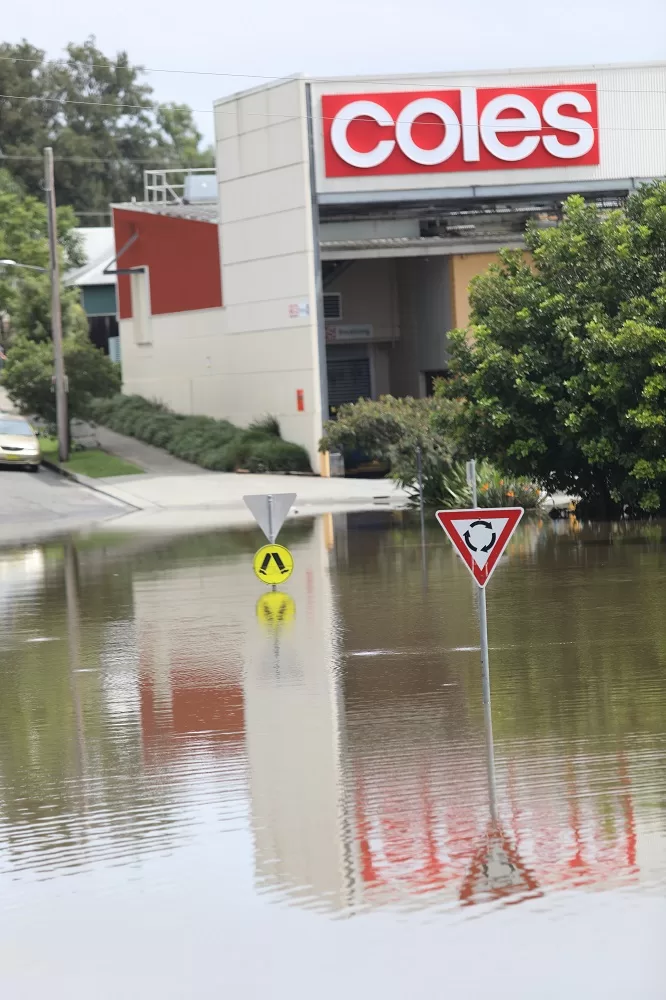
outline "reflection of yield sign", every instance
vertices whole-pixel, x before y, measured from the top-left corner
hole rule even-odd
[[[451,540],[460,556],[480,587],[485,587],[499,559],[506,547],[523,514],[523,508],[514,507],[496,509],[480,508],[461,510],[441,510],[436,513],[438,521]]]
[[[525,865],[506,835],[499,829],[491,825],[486,838],[479,846],[472,858],[470,865],[459,891],[459,897],[464,906],[509,896],[509,901],[518,902],[528,896],[540,895],[536,878],[530,869]]]

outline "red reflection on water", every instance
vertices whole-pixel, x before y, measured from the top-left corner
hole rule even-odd
[[[465,792],[457,788],[455,802],[439,803],[425,770],[418,781],[401,788],[393,781],[385,785],[377,771],[355,777],[356,824],[361,877],[366,887],[415,894],[448,888],[466,905],[491,899],[520,900],[550,887],[601,885],[619,879],[634,880],[638,874],[636,829],[629,773],[624,754],[619,755],[614,772],[622,789],[621,794],[591,795],[584,770],[571,759],[567,764],[564,781],[545,794],[525,786],[519,793],[514,769],[508,772],[506,803],[500,827],[488,823],[488,805],[481,786],[472,784]]]

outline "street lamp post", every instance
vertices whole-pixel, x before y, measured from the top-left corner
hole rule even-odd
[[[53,168],[53,152],[51,148],[45,148],[45,189],[46,193],[50,265],[48,269],[38,266],[25,264],[8,259],[0,260],[0,267],[7,266],[44,273],[49,273],[51,285],[51,322],[54,356],[56,408],[56,418],[59,460],[65,463],[69,457],[69,438],[67,388],[63,350],[59,265],[57,249],[57,232],[55,192]]]

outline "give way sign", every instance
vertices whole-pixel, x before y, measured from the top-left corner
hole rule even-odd
[[[436,512],[436,517],[479,586],[484,588],[507,545],[523,514],[523,507],[508,507],[499,509],[479,508],[456,510],[441,510]]]

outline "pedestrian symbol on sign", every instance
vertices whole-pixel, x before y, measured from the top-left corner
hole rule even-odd
[[[253,566],[255,574],[260,580],[270,585],[281,583],[289,578],[293,570],[293,558],[289,550],[282,546],[275,543],[261,547],[255,555],[253,561]]]

